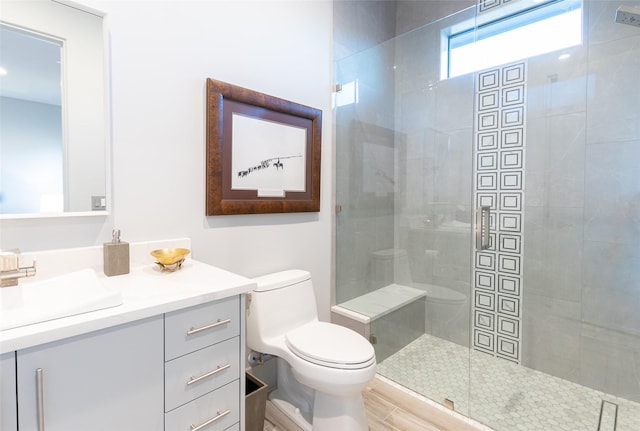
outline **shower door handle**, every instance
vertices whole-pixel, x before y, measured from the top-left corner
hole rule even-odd
[[[476,216],[476,246],[478,250],[485,250],[489,248],[490,244],[490,237],[489,233],[490,227],[490,206],[481,206],[477,209]]]

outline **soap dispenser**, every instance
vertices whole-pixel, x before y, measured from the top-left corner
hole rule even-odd
[[[112,231],[112,241],[109,243],[104,243],[103,248],[104,272],[107,276],[113,276],[117,275],[128,274],[130,266],[129,253],[129,243],[120,241],[120,232],[117,228]]]

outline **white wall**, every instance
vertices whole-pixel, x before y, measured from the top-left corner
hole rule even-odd
[[[112,227],[120,228],[124,241],[139,241],[186,236],[192,238],[193,258],[248,276],[294,267],[310,270],[314,278],[322,318],[328,321],[331,283],[332,194],[331,33],[332,7],[330,1],[111,1],[81,0],[84,5],[106,12],[110,36],[112,148],[112,213],[106,218],[78,218],[2,221],[2,246],[32,250],[95,245],[109,240]],[[321,213],[313,213],[205,217],[205,80],[209,77],[320,109],[323,113],[322,151]]]

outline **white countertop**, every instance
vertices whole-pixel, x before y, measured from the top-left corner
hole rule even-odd
[[[119,290],[122,295],[123,305],[105,309],[6,330],[0,332],[0,353],[10,352],[118,325],[177,310],[207,302],[249,292],[255,288],[255,283],[250,279],[188,258],[183,264],[180,270],[173,272],[163,272],[157,265],[152,264],[131,268],[130,274],[103,278],[104,283],[107,287]]]

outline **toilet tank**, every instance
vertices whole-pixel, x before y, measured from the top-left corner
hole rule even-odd
[[[247,318],[247,342],[249,347],[255,350],[262,351],[262,340],[283,335],[287,332],[299,326],[312,321],[317,321],[317,312],[315,296],[311,279],[310,273],[302,270],[288,270],[253,278],[257,285],[256,289],[252,292],[248,307]]]

